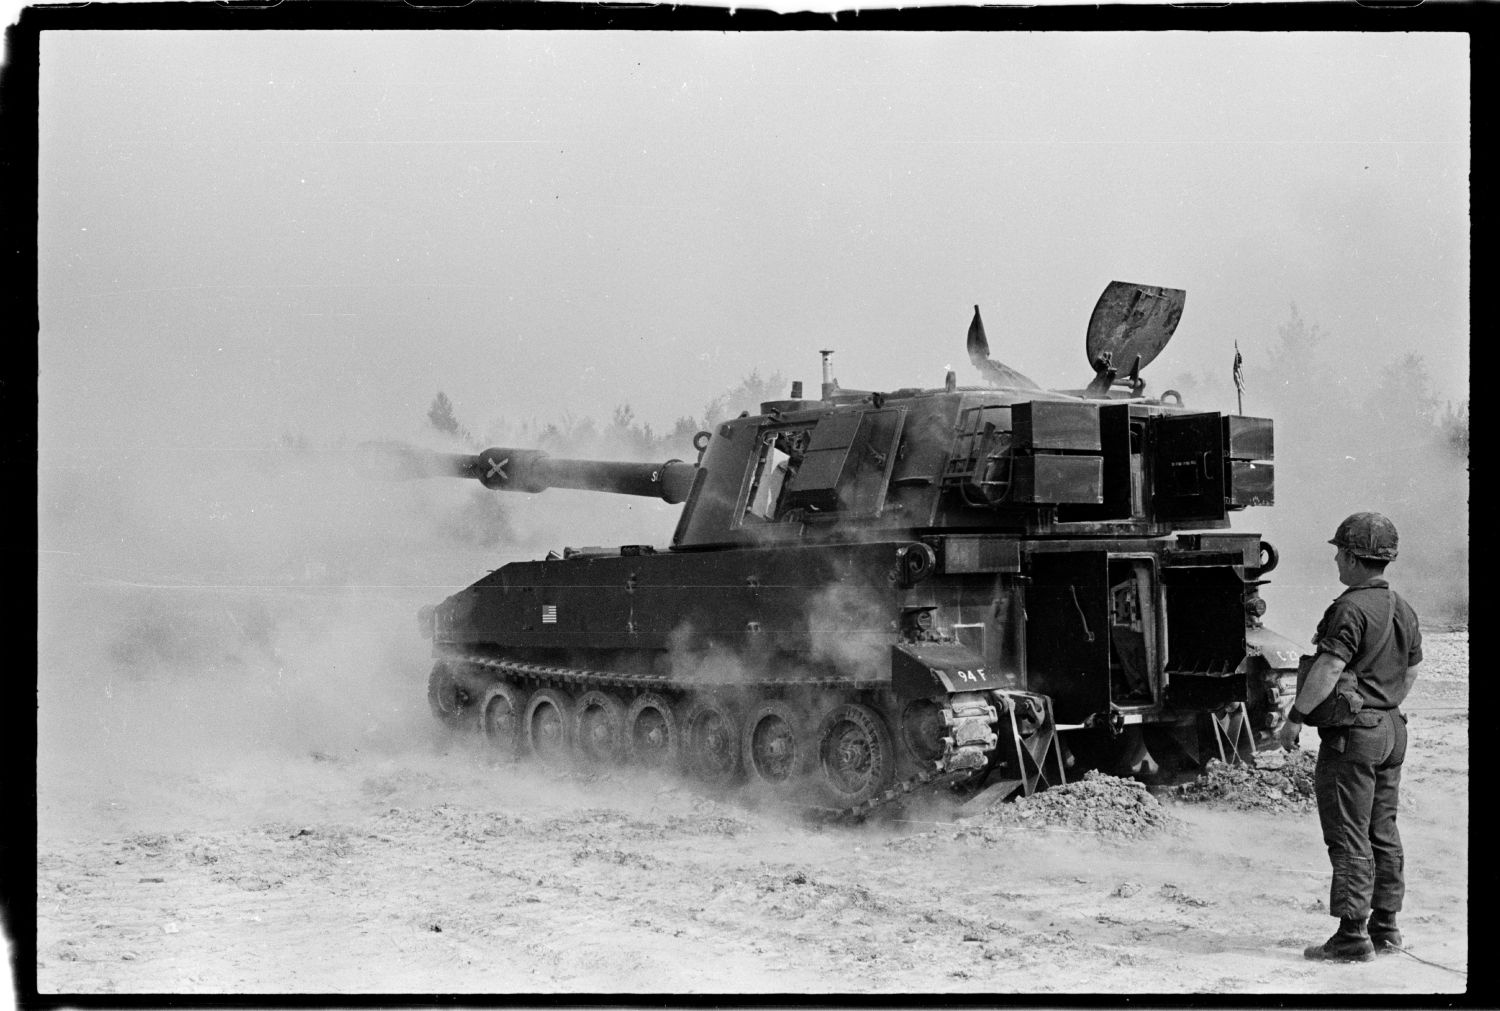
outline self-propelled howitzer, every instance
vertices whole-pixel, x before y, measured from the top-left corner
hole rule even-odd
[[[992,360],[976,307],[968,351],[990,385],[902,389],[881,393],[843,389],[825,373],[820,397],[777,400],[696,436],[697,461],[644,464],[556,459],[536,451],[496,448],[471,456],[398,449],[387,470],[397,476],[467,476],[501,491],[569,487],[684,502],[670,545],[571,550],[501,567],[421,615],[437,659],[428,697],[443,720],[475,727],[506,755],[679,770],[716,785],[746,784],[801,802],[859,814],[923,784],[1027,794],[1093,767],[1160,777],[1192,772],[1211,758],[1246,760],[1271,737],[1283,676],[1295,669],[1297,647],[1261,626],[1261,586],[1277,555],[1257,534],[1230,531],[1230,513],[1273,501],[1273,424],[1267,419],[1188,409],[1174,392],[1148,398],[1139,372],[1169,339],[1184,304],[1181,291],[1113,282],[1096,308],[1086,345],[1095,378],[1084,390],[1048,391]]]

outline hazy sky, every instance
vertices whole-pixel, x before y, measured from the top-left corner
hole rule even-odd
[[[1444,398],[1468,396],[1469,46],[1463,34],[1103,33],[46,32],[40,66],[40,438],[43,447],[266,447],[285,431],[318,440],[410,435],[441,387],[469,425],[587,415],[603,420],[622,402],[655,427],[668,426],[756,369],[817,385],[819,348],[833,348],[837,378],[857,389],[941,384],[947,366],[976,383],[962,344],[974,303],[982,306],[994,355],[1051,387],[1085,383],[1084,332],[1094,301],[1110,279],[1185,287],[1188,305],[1174,342],[1145,374],[1155,390],[1184,371],[1227,373],[1236,339],[1245,355],[1252,414],[1257,371],[1293,303],[1340,345],[1356,378],[1416,349]]]

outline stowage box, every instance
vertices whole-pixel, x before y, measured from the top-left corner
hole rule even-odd
[[[1039,504],[1100,504],[1103,500],[1103,459],[1098,456],[1043,454],[1016,456],[1013,461],[1012,486],[1012,501]]]
[[[1013,438],[1016,448],[1021,451],[1046,452],[1050,451],[1099,453],[1101,448],[1098,404],[1058,401],[1033,401],[1014,405],[1012,409]]]

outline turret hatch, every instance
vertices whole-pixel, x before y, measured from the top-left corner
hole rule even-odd
[[[880,515],[906,412],[899,407],[860,411],[837,411],[824,414],[812,426],[776,426],[762,432],[762,448],[746,503],[746,513],[771,522],[796,515],[805,520],[824,514],[866,518]]]

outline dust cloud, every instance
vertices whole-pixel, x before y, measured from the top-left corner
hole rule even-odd
[[[171,797],[168,784],[187,774],[202,782],[267,783],[267,803],[288,799],[294,779],[318,761],[419,761],[452,743],[441,738],[425,701],[429,644],[419,636],[416,612],[515,557],[536,557],[541,546],[579,545],[587,511],[580,502],[553,503],[550,496],[501,496],[461,481],[372,481],[355,449],[283,449],[211,453],[138,450],[97,454],[84,463],[43,452],[39,466],[38,555],[37,785],[39,818],[78,821],[126,805],[160,804],[163,812],[189,813],[189,799]],[[670,537],[671,525],[628,507],[605,531],[659,544]],[[594,498],[596,519],[607,513]]]
[[[667,636],[667,668],[674,679],[694,678],[703,682],[716,685],[730,685],[744,682],[751,674],[744,659],[733,650],[713,643],[700,633],[691,621],[685,620],[678,623]]]
[[[878,670],[889,658],[889,635],[851,635],[851,630],[884,629],[890,622],[890,602],[863,588],[834,582],[819,591],[809,600],[810,628],[809,655],[814,661],[826,663],[841,673],[856,677],[871,670]]]
[[[680,508],[657,500],[556,489],[537,494],[499,494],[459,479],[385,480],[377,457],[346,437],[321,447],[290,431],[265,449],[177,449],[159,445],[98,447],[85,457],[40,449],[38,469],[38,811],[41,822],[81,828],[123,810],[189,819],[256,796],[262,817],[283,815],[313,796],[328,797],[327,772],[374,762],[375,780],[404,782],[396,769],[451,769],[454,747],[475,761],[463,774],[493,781],[482,746],[444,732],[427,707],[428,644],[419,634],[416,613],[506,563],[572,547],[669,543]],[[423,450],[461,454],[496,445],[537,447],[557,456],[652,462],[695,458],[692,418],[659,435],[621,406],[605,425],[569,415],[557,423],[514,424],[495,418],[471,432],[440,393],[424,427],[393,422],[388,436]],[[737,411],[765,391],[756,376],[709,404],[710,412]],[[505,778],[512,788],[557,793],[545,775],[522,771]],[[180,796],[184,781],[220,799]]]

